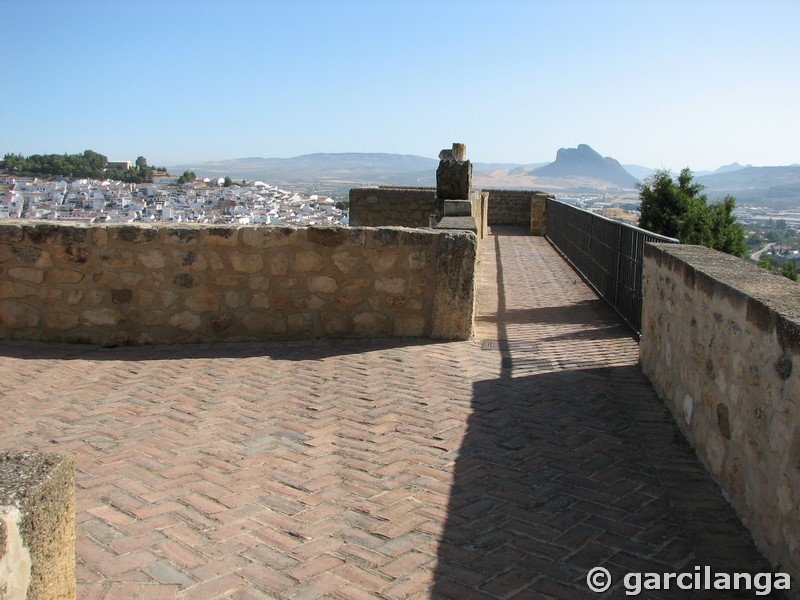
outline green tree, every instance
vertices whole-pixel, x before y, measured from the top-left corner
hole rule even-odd
[[[226,176],[224,179],[223,187],[230,187],[233,185],[233,181],[230,176]]]
[[[147,161],[145,157],[141,156],[138,156],[135,162],[135,166],[139,169],[143,169],[147,168]]]
[[[718,203],[708,204],[706,195],[702,194],[703,186],[693,181],[693,175],[690,169],[684,168],[675,181],[668,170],[664,169],[658,171],[639,185],[641,205],[639,227],[670,237],[676,237],[684,243],[704,245],[737,256],[743,256],[746,251],[744,227],[737,223],[733,211],[735,207],[735,198],[728,196]]]
[[[196,174],[192,171],[187,170],[180,176],[178,180],[178,184],[183,184],[192,182],[196,180]]]
[[[794,261],[792,260],[786,260],[784,267],[780,270],[781,275],[790,279],[794,281],[798,281],[798,277]]]

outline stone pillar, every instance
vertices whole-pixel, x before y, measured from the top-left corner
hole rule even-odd
[[[76,595],[75,534],[75,475],[73,458],[61,455],[3,450],[0,454],[0,598],[25,598],[29,600],[59,599],[74,600]]]
[[[439,155],[440,161],[437,171],[437,196],[439,200],[465,200],[469,199],[472,186],[472,163],[466,159],[466,148],[464,144],[454,143],[451,150],[442,150]]]

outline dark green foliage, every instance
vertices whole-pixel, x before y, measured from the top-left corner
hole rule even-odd
[[[133,183],[152,182],[154,169],[148,166],[145,157],[137,157],[136,166],[126,171],[115,169],[108,169],[108,161],[106,156],[87,149],[83,154],[70,155],[66,154],[32,155],[28,157],[14,154],[6,154],[4,158],[0,163],[0,170],[21,175],[50,176],[59,176],[77,178],[90,178],[95,179],[108,178]]]
[[[703,186],[693,182],[693,175],[690,169],[684,168],[675,181],[668,170],[662,169],[639,185],[641,205],[639,226],[650,231],[680,239],[682,243],[703,245],[717,250],[742,257],[746,251],[744,228],[736,222],[733,212],[735,205],[735,198],[728,196],[718,203],[708,204],[706,195],[702,194]]]
[[[180,176],[177,183],[179,184],[183,184],[192,182],[196,180],[196,174],[192,171],[187,170]]]
[[[782,268],[779,270],[774,261],[768,254],[763,254],[757,264],[761,267],[792,280],[797,282],[798,276],[794,261],[792,260],[786,260]]]
[[[230,187],[233,185],[233,181],[230,176],[226,176],[224,180],[223,186],[226,187]]]

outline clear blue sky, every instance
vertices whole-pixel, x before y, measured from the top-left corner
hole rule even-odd
[[[800,164],[800,3],[796,0],[673,0],[530,0],[524,1],[312,0],[0,0],[4,46],[0,56],[0,153],[77,153],[89,148],[117,160],[146,156],[150,164],[163,165],[253,156],[286,157],[315,152],[387,152],[433,156],[456,140],[467,144],[469,158],[481,162],[543,162],[553,160],[558,149],[586,143],[605,156],[650,167],[710,169],[735,161],[760,165]]]

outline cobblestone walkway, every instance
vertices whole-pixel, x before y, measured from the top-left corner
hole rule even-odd
[[[616,583],[604,597],[626,597],[621,576],[632,571],[669,572],[706,564],[721,572],[769,570],[735,517],[680,436],[637,367],[637,345],[626,330],[543,239],[497,230],[483,242],[479,317],[475,341],[447,343],[387,340],[103,348],[15,342],[0,342],[0,446],[74,453],[77,462],[79,599],[450,598],[599,598],[585,587],[587,570],[601,564],[610,570]],[[731,598],[733,592],[680,595],[672,591],[638,596],[658,598]]]

